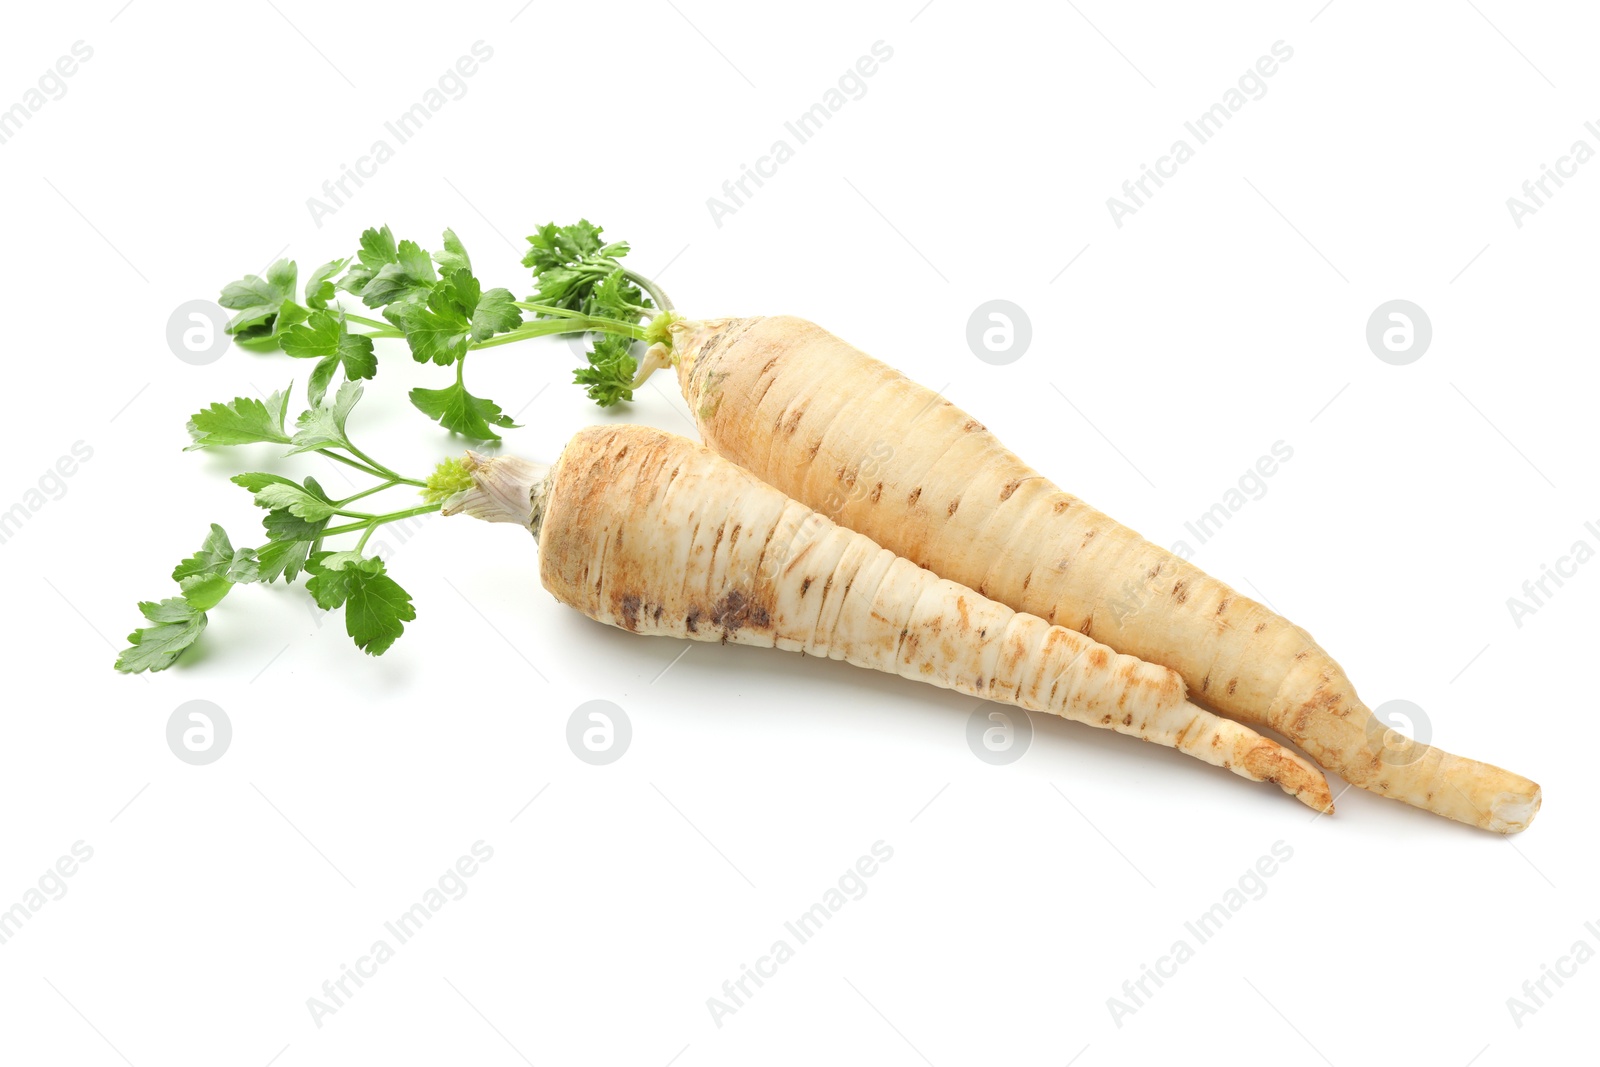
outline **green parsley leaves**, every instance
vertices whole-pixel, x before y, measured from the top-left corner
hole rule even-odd
[[[336,500],[312,477],[299,482],[283,475],[265,472],[240,473],[232,478],[265,512],[262,520],[267,540],[259,549],[234,548],[224,528],[214,524],[198,550],[177,564],[171,574],[181,595],[138,605],[148,624],[129,635],[129,646],[118,655],[116,669],[130,673],[167,669],[206,629],[209,613],[238,585],[293,581],[309,574],[308,589],[322,608],[346,610],[346,629],[359,648],[376,656],[389,648],[416,614],[408,593],[389,575],[381,558],[361,555],[369,536],[386,523],[439,510],[439,502],[382,513],[353,510],[358,501],[403,486],[426,489],[425,481],[403,477],[372,459],[351,441],[349,420],[364,391],[360,385],[346,381],[329,402],[318,404],[299,415],[292,435],[285,429],[289,390],[274,393],[265,402],[244,397],[208,406],[190,419],[191,448],[258,443],[287,445],[286,457],[314,451],[377,480],[377,485]],[[352,549],[337,552],[325,547],[328,539],[345,534],[360,534]]]
[[[632,399],[634,378],[637,370],[637,363],[631,353],[632,340],[605,334],[597,341],[587,355],[589,365],[574,370],[574,383],[587,386],[587,395],[601,407],[608,407]]]
[[[404,623],[415,619],[416,614],[409,594],[387,575],[383,559],[376,557],[362,557],[352,551],[314,554],[307,566],[313,577],[308,580],[307,587],[320,607],[329,611],[344,606],[347,633],[361,650],[371,655],[382,655],[404,631]]]
[[[227,404],[215,403],[192,416],[187,427],[193,442],[186,450],[193,450],[206,447],[258,443],[289,443],[291,439],[284,428],[289,398],[289,390],[272,393],[265,402],[252,398],[238,398]]]

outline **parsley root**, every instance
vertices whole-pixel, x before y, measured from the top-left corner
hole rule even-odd
[[[709,447],[797,500],[828,511],[840,524],[866,534],[884,547],[1016,609],[1032,613],[1180,673],[1200,700],[1233,717],[1278,731],[1352,784],[1470,825],[1509,834],[1524,829],[1538,810],[1541,794],[1536,783],[1498,767],[1411,742],[1395,748],[1389,732],[1359,699],[1343,670],[1304,630],[1068,494],[1005,448],[993,434],[950,402],[810,322],[786,316],[677,323],[672,331],[679,383]],[[891,442],[887,457],[872,461],[876,444]]]
[[[446,501],[444,511],[525,524],[539,541],[541,582],[558,600],[601,622],[642,634],[770,647],[840,660],[963,693],[1112,730],[1165,745],[1251,780],[1273,782],[1319,812],[1332,809],[1326,780],[1307,761],[1249,728],[1188,703],[1177,673],[1116,652],[1076,632],[1009,608],[930,572],[826,518],[685,438],[635,425],[580,430],[550,469],[510,458],[469,457],[475,487]]]

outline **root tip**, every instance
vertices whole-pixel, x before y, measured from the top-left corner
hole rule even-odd
[[[1542,802],[1542,790],[1535,784],[1529,792],[1502,792],[1495,797],[1490,806],[1490,829],[1503,834],[1519,833],[1528,827],[1538,812]]]

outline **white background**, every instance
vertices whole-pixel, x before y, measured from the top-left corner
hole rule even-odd
[[[1593,643],[1600,563],[1586,566],[1518,628],[1505,602],[1600,520],[1593,465],[1595,232],[1600,163],[1588,165],[1518,229],[1505,203],[1600,118],[1593,17],[1580,6],[1474,3],[1172,6],[905,3],[527,5],[105,2],[14,11],[0,46],[2,108],[81,39],[94,54],[0,151],[7,391],[4,509],[82,440],[94,454],[0,551],[7,634],[0,909],[16,902],[80,839],[94,855],[0,952],[1,1057],[13,1063],[157,1064],[873,1062],[885,1064],[1198,1062],[1508,1064],[1585,1059],[1600,964],[1587,964],[1518,1028],[1505,1001],[1570,950],[1596,912]],[[276,463],[269,451],[183,454],[185,418],[201,405],[304,379],[307,364],[235,350],[202,368],[175,359],[164,338],[171,310],[285,254],[309,271],[381,222],[430,246],[453,225],[487,284],[530,291],[518,258],[534,225],[583,215],[603,223],[692,315],[789,312],[810,317],[954,398],[1065,487],[1167,546],[1280,439],[1294,455],[1195,561],[1308,628],[1343,661],[1368,703],[1407,698],[1425,709],[1434,742],[1540,780],[1545,809],[1529,833],[1502,840],[1352,789],[1332,817],[1153,745],[1049,720],[1018,764],[989,767],[963,741],[971,700],[835,664],[734,647],[639,639],[565,611],[538,587],[535,545],[515,528],[434,519],[390,558],[421,614],[388,656],[366,658],[295,589],[237,589],[179,668],[146,678],[112,673],[113,650],[214,520],[254,544],[259,513],[225,475]],[[567,379],[574,355],[555,340],[475,356],[473,387],[521,415],[506,448],[547,460],[579,426],[609,418],[692,432],[668,375],[628,407],[600,414]],[[390,341],[355,427],[370,452],[414,471],[459,447],[406,406],[402,388],[441,379]],[[1295,50],[1266,87],[1139,212],[1114,226],[1105,203],[1281,39]],[[720,228],[705,204],[880,39],[894,50],[866,88]],[[452,903],[319,1028],[306,1005],[479,839],[495,852]],[[880,839],[894,858],[738,1012],[715,1026],[706,1004]],[[305,205],[480,39],[494,57],[320,229]],[[1279,840],[1294,854],[1225,928],[1119,1028],[1106,1005]],[[633,721],[633,746],[608,768],[579,763],[563,740],[571,710],[591,698],[616,701]],[[1412,366],[1380,363],[1363,339],[1369,313],[1395,297],[1417,301],[1433,320],[1433,346]],[[1027,309],[1035,338],[1022,360],[995,368],[967,350],[968,314],[997,296]],[[193,698],[223,706],[235,733],[221,761],[192,768],[166,748],[167,717]],[[320,461],[293,469],[343,485]]]

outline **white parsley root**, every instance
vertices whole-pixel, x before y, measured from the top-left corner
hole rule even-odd
[[[680,384],[706,444],[763,480],[915,562],[1020,611],[1030,612],[1181,674],[1199,699],[1233,717],[1283,733],[1321,765],[1355,785],[1470,825],[1509,834],[1526,828],[1540,806],[1541,788],[1521,775],[1393,735],[1361,702],[1343,670],[1303,629],[1063,491],[1004,447],[993,433],[949,401],[810,322],[788,316],[675,323],[672,328]]]
[[[1013,610],[896,556],[859,533],[847,530],[687,439],[637,425],[587,428],[572,438],[553,467],[469,454],[466,466],[476,484],[446,501],[443,512],[527,525],[539,542],[541,580],[557,599],[598,621],[640,634],[770,647],[838,660],[1163,744],[1254,781],[1271,781],[1319,812],[1333,808],[1325,778],[1306,760],[1243,725],[1187,703],[1183,681],[1173,671],[1123,655],[1074,631]]]

